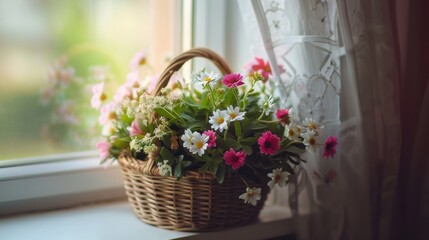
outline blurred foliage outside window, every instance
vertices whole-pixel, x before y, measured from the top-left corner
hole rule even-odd
[[[163,58],[172,51],[171,47],[172,37],[168,20],[153,22],[154,17],[169,13],[172,8],[166,9],[165,5],[154,7],[155,0],[38,0],[0,0],[0,160],[78,151],[95,150],[95,145],[100,135],[100,127],[97,120],[99,113],[91,107],[91,86],[102,81],[119,84],[124,82],[130,67],[130,61],[135,53],[143,49],[155,50],[148,54],[155,58],[155,69],[162,69]],[[157,39],[168,39],[163,42]]]

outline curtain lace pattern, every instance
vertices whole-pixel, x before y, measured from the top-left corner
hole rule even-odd
[[[298,239],[363,239],[378,238],[389,239],[387,228],[388,222],[382,220],[388,218],[393,201],[399,152],[394,146],[398,146],[399,139],[398,101],[396,72],[394,68],[395,58],[392,43],[392,33],[389,18],[386,14],[389,1],[361,0],[336,1],[332,0],[252,0],[251,3],[240,2],[242,15],[254,44],[253,49],[255,54],[265,54],[269,59],[271,66],[281,65],[285,71],[281,72],[273,68],[277,93],[282,99],[282,103],[294,108],[297,122],[310,117],[324,125],[324,136],[339,136],[339,147],[335,159],[323,159],[320,151],[306,156],[307,163],[301,165],[288,189],[289,193],[282,190],[276,194],[275,202],[282,204],[288,203],[296,220]],[[300,220],[300,215],[310,211],[310,220]],[[380,216],[373,216],[373,211],[380,212]],[[288,202],[281,199],[289,195]],[[387,139],[387,130],[392,137]]]

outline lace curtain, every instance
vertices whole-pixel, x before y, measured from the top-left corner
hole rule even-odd
[[[277,204],[289,205],[297,224],[297,234],[300,239],[353,239],[390,238],[388,228],[391,224],[392,215],[400,152],[400,129],[398,92],[394,86],[398,86],[398,72],[395,68],[395,56],[390,18],[388,1],[368,0],[275,0],[269,1],[254,0],[240,2],[241,12],[249,33],[253,40],[254,54],[267,56],[272,66],[282,65],[286,71],[280,74],[274,67],[276,89],[283,102],[297,110],[297,120],[301,121],[307,117],[311,117],[325,125],[324,136],[332,135],[339,136],[339,148],[335,159],[325,160],[320,152],[305,157],[309,161],[297,171],[294,183],[290,184],[287,190],[277,190],[273,201]]]

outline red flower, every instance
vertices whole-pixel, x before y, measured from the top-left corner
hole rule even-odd
[[[208,145],[208,147],[216,147],[216,134],[215,132],[211,130],[208,130],[203,132],[204,135],[209,136]]]
[[[290,118],[289,114],[290,110],[286,109],[278,109],[276,113],[276,116],[279,121],[280,119],[280,121],[283,125],[290,124]]]
[[[231,165],[234,170],[236,170],[243,166],[245,161],[246,153],[242,151],[236,152],[235,152],[233,148],[230,148],[230,150],[225,152],[224,154],[224,158],[225,162],[227,165]]]
[[[241,74],[237,73],[233,73],[225,75],[222,81],[223,84],[229,88],[235,88],[244,84],[243,80],[242,82],[243,77]]]
[[[323,157],[328,158],[330,157],[328,156],[334,157],[334,155],[336,152],[337,140],[334,136],[329,136],[325,142],[324,147]]]
[[[267,131],[262,134],[262,136],[258,138],[258,143],[260,146],[260,152],[267,155],[274,155],[280,148],[280,139],[277,135],[273,134],[269,131]]]

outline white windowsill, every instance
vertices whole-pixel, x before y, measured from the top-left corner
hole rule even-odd
[[[78,239],[82,240],[91,239],[151,239],[155,240],[160,239],[192,239],[196,240],[201,239],[245,239],[249,240],[254,239],[263,239],[286,236],[294,233],[294,222],[291,217],[290,211],[282,207],[271,206],[264,209],[261,214],[259,222],[245,226],[222,231],[203,233],[192,233],[171,231],[158,228],[141,222],[134,214],[127,201],[121,201],[119,202],[112,202],[54,211],[21,215],[17,216],[11,216],[0,218],[0,236],[5,239],[13,239],[17,240],[24,239],[42,239],[46,240],[55,239]]]

